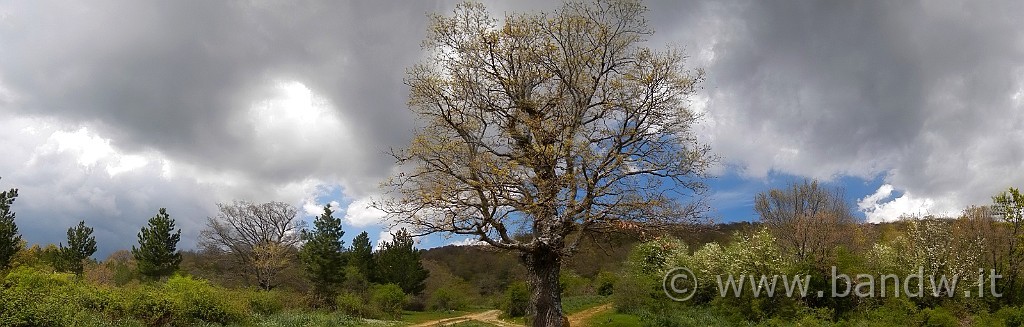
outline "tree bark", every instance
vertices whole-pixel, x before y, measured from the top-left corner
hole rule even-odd
[[[528,316],[532,321],[532,327],[568,327],[568,322],[562,310],[559,278],[561,265],[561,255],[556,251],[546,246],[523,254],[523,260],[526,265],[529,275],[529,283],[533,290],[528,311]]]

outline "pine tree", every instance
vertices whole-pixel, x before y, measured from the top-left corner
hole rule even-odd
[[[15,213],[10,209],[18,195],[18,190],[13,188],[7,191],[0,192],[0,269],[8,267],[13,256],[20,251],[23,245],[21,236],[18,231],[15,221]]]
[[[366,278],[370,278],[373,271],[374,265],[373,249],[367,232],[363,231],[352,240],[353,244],[349,253],[349,265],[354,267]]]
[[[177,251],[176,246],[180,239],[181,229],[175,230],[175,220],[170,217],[165,208],[160,208],[158,214],[148,220],[148,228],[144,226],[138,234],[139,248],[133,246],[131,252],[138,264],[138,271],[145,276],[156,279],[173,274],[177,270],[182,259],[181,253]]]
[[[68,242],[67,248],[61,245],[60,250],[62,258],[62,265],[61,270],[81,275],[84,269],[82,261],[88,258],[95,253],[97,249],[95,237],[92,236],[93,228],[86,226],[82,220],[77,226],[69,228],[67,232]]]
[[[332,299],[337,288],[344,280],[344,269],[346,264],[345,260],[343,242],[340,238],[344,235],[341,219],[333,217],[333,211],[325,205],[323,214],[315,219],[313,223],[313,230],[303,230],[302,235],[305,242],[299,254],[304,269],[307,273],[318,291],[328,299]]]
[[[400,286],[406,294],[418,294],[425,289],[425,281],[429,273],[421,264],[419,250],[414,248],[414,240],[404,228],[393,234],[393,240],[389,242],[384,242],[375,257],[375,280],[382,284],[394,283]]]

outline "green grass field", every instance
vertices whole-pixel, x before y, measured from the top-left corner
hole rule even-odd
[[[598,314],[593,317],[587,322],[587,326],[603,326],[626,327],[638,327],[642,325],[639,317],[632,315],[617,313],[613,310]]]

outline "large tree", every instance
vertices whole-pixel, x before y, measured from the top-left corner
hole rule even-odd
[[[425,281],[429,274],[420,261],[420,251],[414,247],[414,238],[404,228],[392,234],[392,240],[388,242],[383,242],[380,249],[375,255],[375,266],[372,277],[374,281],[383,284],[395,284],[401,287],[406,294],[420,294],[425,288]]]
[[[818,183],[818,181],[805,180],[791,183],[786,188],[774,189],[755,195],[755,209],[759,214],[761,222],[766,225],[779,242],[784,252],[800,263],[810,264],[817,268],[824,268],[838,246],[847,241],[844,237],[844,232],[854,227],[855,220],[841,189],[827,187]]]
[[[346,264],[343,241],[341,239],[344,234],[341,219],[333,216],[333,212],[329,206],[325,206],[323,214],[313,220],[313,230],[303,230],[302,235],[305,242],[299,253],[304,269],[314,284],[316,291],[330,302],[335,294],[338,287],[344,280],[344,271]]]
[[[259,286],[266,291],[278,285],[277,274],[292,262],[295,247],[301,239],[302,222],[295,219],[297,212],[296,208],[283,202],[253,203],[245,201],[236,201],[231,204],[218,204],[219,212],[217,216],[208,218],[207,227],[200,235],[202,244],[208,249],[224,252],[234,257],[246,276],[255,278]]]
[[[74,273],[78,275],[82,275],[84,268],[83,261],[87,259],[97,251],[97,244],[94,236],[92,236],[93,228],[86,226],[83,220],[76,226],[70,227],[67,231],[67,247],[61,244],[59,252],[60,256],[60,260],[59,269],[65,271]]]
[[[395,221],[413,226],[416,233],[438,232],[471,235],[492,246],[518,251],[529,272],[533,293],[529,310],[535,326],[562,326],[564,317],[559,290],[559,276],[563,258],[574,253],[580,240],[593,231],[628,228],[644,230],[673,223],[690,222],[701,213],[705,171],[713,161],[709,147],[698,142],[693,127],[700,115],[688,107],[688,99],[703,78],[703,72],[684,69],[685,56],[677,49],[654,51],[642,45],[651,32],[643,16],[647,9],[635,0],[568,3],[551,13],[511,14],[498,21],[479,3],[460,3],[451,16],[434,15],[424,45],[429,57],[409,70],[406,82],[411,88],[409,106],[425,125],[417,130],[409,148],[394,154],[405,170],[385,184],[392,189],[389,199],[377,204]]]
[[[148,227],[143,227],[138,234],[139,248],[133,246],[131,252],[137,263],[138,270],[141,274],[151,278],[158,278],[172,275],[178,268],[182,257],[176,246],[180,239],[181,229],[175,230],[175,222],[167,213],[165,208],[160,208],[157,215],[148,220]]]
[[[7,191],[0,192],[0,269],[7,268],[13,256],[23,248],[22,239],[15,221],[15,213],[10,209],[18,195],[18,190],[13,188]]]

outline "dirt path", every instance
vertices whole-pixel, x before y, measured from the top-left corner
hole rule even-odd
[[[586,322],[596,315],[612,309],[612,303],[608,303],[602,305],[596,306],[573,314],[568,317],[570,327],[584,327]]]
[[[475,317],[474,316],[474,320],[482,321],[488,323],[501,327],[522,327],[522,326],[499,319],[499,315],[501,314],[501,310],[492,310],[481,313]]]
[[[448,326],[471,320],[479,321],[495,325],[501,327],[523,327],[500,319],[501,310],[490,310],[484,312],[469,314],[461,316],[425,322],[406,327],[423,327]],[[590,308],[573,314],[568,317],[570,327],[585,327],[585,322],[596,315],[611,309],[612,305],[609,303]]]
[[[501,327],[522,327],[499,319],[501,312],[500,310],[490,310],[484,312],[469,314],[457,317],[443,319],[426,322],[408,326],[409,327],[422,327],[447,326],[471,320],[481,321]]]

